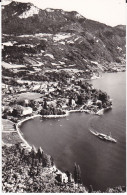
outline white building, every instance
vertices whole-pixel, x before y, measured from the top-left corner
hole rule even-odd
[[[38,90],[40,90],[38,89],[42,86],[38,85],[36,85],[33,87],[33,91]]]
[[[75,107],[76,105],[75,101],[76,100],[72,99],[72,107]]]
[[[22,114],[23,116],[27,115],[32,114],[33,110],[31,107],[22,107]]]
[[[68,178],[66,174],[64,173],[62,173],[62,184],[63,182],[66,183],[68,182]]]

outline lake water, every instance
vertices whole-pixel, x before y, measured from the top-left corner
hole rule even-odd
[[[27,143],[33,144],[37,147],[41,146],[45,152],[53,156],[56,165],[60,170],[64,171],[68,170],[73,173],[74,167],[75,162],[80,165],[81,169],[83,183],[88,187],[92,185],[94,190],[100,190],[104,191],[108,187],[114,187],[120,185],[126,185],[126,73],[105,73],[102,78],[95,80],[91,81],[95,88],[97,88],[107,92],[113,100],[113,109],[106,112],[103,116],[99,116],[91,115],[83,113],[73,113],[69,116],[64,118],[50,119],[44,119],[36,118],[28,121],[22,124],[21,130],[24,134],[24,138],[29,142]],[[107,134],[111,133],[114,138],[117,139],[117,143],[105,142],[97,138],[97,137],[90,133],[89,129],[94,129],[98,131]]]

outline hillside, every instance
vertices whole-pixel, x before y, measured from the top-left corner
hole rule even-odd
[[[101,23],[87,19],[75,11],[69,12],[64,11],[60,9],[50,9],[42,10],[36,7],[30,3],[20,3],[14,1],[8,5],[3,6],[2,11],[2,21],[3,43],[3,61],[10,63],[19,64],[29,65],[40,62],[46,68],[67,68],[71,67],[80,69],[85,71],[87,75],[92,76],[92,72],[97,73],[100,69],[103,70],[110,71],[110,69],[125,63],[125,27],[121,25],[115,27],[111,27]]]

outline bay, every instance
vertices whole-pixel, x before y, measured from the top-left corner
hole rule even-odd
[[[28,143],[37,147],[41,146],[46,153],[52,155],[55,161],[56,166],[63,171],[67,170],[73,173],[74,167],[75,162],[80,165],[81,169],[83,183],[88,187],[92,185],[94,190],[98,190],[105,191],[107,187],[113,187],[121,185],[126,185],[126,72],[120,73],[107,73],[103,74],[102,78],[95,80],[90,81],[96,89],[100,89],[106,92],[113,100],[113,106],[112,110],[107,111],[103,116],[99,116],[91,115],[83,113],[71,113],[68,117],[56,119],[46,119],[46,118],[42,120],[38,117],[34,119],[27,121],[21,125],[21,130],[23,133],[24,137],[28,142]],[[90,133],[91,128],[100,132],[107,134],[111,133],[114,138],[118,140],[116,144],[100,140],[95,136]]]

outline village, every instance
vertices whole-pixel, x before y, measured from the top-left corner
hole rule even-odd
[[[74,75],[71,79],[68,75],[68,79],[63,77],[63,81],[59,80],[54,81],[50,82],[46,81],[41,82],[39,81],[26,81],[19,79],[20,80],[13,79],[16,84],[14,85],[6,84],[2,83],[2,102],[3,100],[2,112],[3,118],[8,118],[8,119],[16,122],[23,117],[28,115],[28,116],[37,114],[46,115],[62,115],[66,113],[66,111],[73,110],[88,110],[92,112],[97,113],[100,109],[110,107],[112,103],[109,96],[104,92],[94,89],[93,86],[81,78],[74,78]]]

